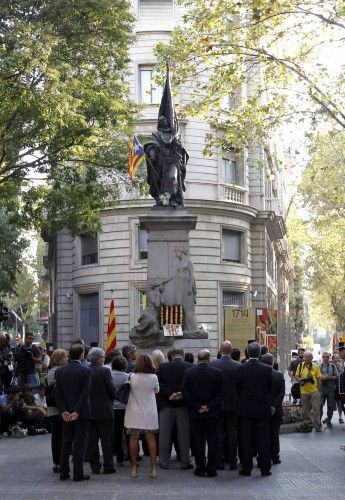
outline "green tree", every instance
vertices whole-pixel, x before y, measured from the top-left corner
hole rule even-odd
[[[329,133],[315,136],[310,151],[310,161],[304,172],[300,190],[306,207],[310,215],[310,243],[307,261],[308,279],[311,292],[311,302],[316,310],[312,313],[323,319],[322,327],[329,328],[333,321],[337,329],[341,330],[345,328],[345,187],[345,133]]]
[[[126,164],[129,134],[132,130],[136,109],[129,99],[126,77],[128,68],[128,48],[132,41],[133,17],[128,0],[2,0],[0,7],[0,102],[0,198],[15,186],[24,189],[21,211],[27,224],[44,229],[49,235],[66,225],[76,232],[95,232],[99,221],[98,214],[103,207],[116,197],[118,178]],[[44,177],[44,184],[31,183],[30,178]]]
[[[12,292],[15,284],[15,279],[17,272],[20,268],[22,252],[28,243],[22,235],[20,227],[18,224],[16,216],[8,212],[0,203],[0,287],[0,295]]]
[[[320,54],[340,50],[345,30],[345,3],[341,0],[318,1],[314,0],[212,0],[181,0],[186,9],[184,24],[173,31],[171,43],[160,43],[156,51],[163,58],[169,55],[176,82],[186,85],[191,102],[186,106],[187,114],[196,114],[208,120],[213,128],[223,133],[210,136],[211,144],[220,145],[227,148],[244,146],[254,139],[267,140],[271,133],[272,128],[287,120],[308,120],[311,126],[320,121],[329,120],[332,126],[345,127],[343,69],[332,72],[320,61]],[[232,97],[231,112],[221,111],[224,97]],[[243,86],[249,82],[249,87]]]
[[[306,290],[304,257],[306,245],[308,241],[308,237],[305,223],[301,219],[295,207],[291,205],[288,215],[287,221],[288,237],[288,249],[289,257],[293,265],[293,270],[289,284],[289,310],[290,324],[295,333],[297,343],[304,332],[305,326],[304,301]]]

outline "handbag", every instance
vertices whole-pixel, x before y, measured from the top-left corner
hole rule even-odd
[[[48,385],[47,378],[47,376],[45,380],[46,386],[45,385],[46,402],[48,407],[56,407],[57,405],[55,396],[56,374],[54,374],[54,381],[52,384]]]
[[[123,404],[127,405],[130,393],[130,387],[131,389],[130,383],[130,379],[131,375],[130,374],[127,380],[127,381],[122,384],[117,390],[115,394],[115,399]]]

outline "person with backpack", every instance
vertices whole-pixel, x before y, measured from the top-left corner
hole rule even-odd
[[[62,440],[62,422],[56,402],[55,395],[56,371],[62,366],[66,365],[68,361],[67,351],[61,349],[57,349],[52,354],[50,362],[50,369],[46,377],[46,393],[47,413],[51,426],[51,444],[53,463],[53,472],[58,473],[59,471]]]
[[[321,380],[320,403],[320,417],[322,418],[324,404],[327,402],[327,418],[321,422],[327,424],[327,428],[332,429],[333,427],[331,422],[334,410],[335,410],[335,394],[337,374],[337,370],[334,364],[330,362],[330,355],[327,351],[322,354],[322,361],[319,366],[321,373]]]

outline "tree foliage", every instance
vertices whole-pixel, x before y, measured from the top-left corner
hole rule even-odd
[[[133,18],[128,0],[3,0],[0,5],[0,197],[5,195],[13,185],[23,188],[25,192],[21,208],[27,222],[51,233],[67,225],[76,232],[94,232],[99,221],[97,217],[99,210],[116,197],[117,177],[126,164],[129,133],[132,129],[136,109],[128,98],[128,86],[126,82],[129,45],[132,41]],[[44,183],[27,182],[32,178],[43,177]]]
[[[315,136],[310,152],[311,160],[305,170],[300,188],[306,206],[310,214],[310,241],[307,262],[308,276],[313,306],[318,308],[325,319],[323,326],[328,327],[332,319],[337,329],[341,330],[345,328],[345,188],[345,133],[334,134],[330,133]]]
[[[343,72],[342,66],[337,72],[323,64],[320,54],[334,53],[343,43],[345,32],[345,3],[341,0],[242,0],[180,0],[186,11],[183,25],[175,29],[170,44],[161,43],[156,50],[162,58],[169,55],[176,82],[186,85],[192,101],[186,107],[188,114],[197,114],[207,119],[213,128],[220,130],[223,134],[211,137],[211,142],[227,147],[242,147],[254,139],[266,140],[272,129],[287,119],[308,120],[311,125],[329,120],[332,126],[345,128]],[[233,97],[230,112],[220,111],[225,96]]]

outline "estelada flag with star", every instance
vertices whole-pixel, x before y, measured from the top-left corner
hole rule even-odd
[[[106,341],[106,347],[105,352],[107,353],[115,349],[117,340],[116,333],[116,328],[115,307],[114,300],[112,297],[110,304],[110,308],[108,322],[107,334]]]
[[[143,147],[136,136],[134,136],[133,140],[130,145],[130,150],[128,168],[128,173],[130,178],[132,179],[133,175],[134,175],[135,171],[145,156],[144,148]]]

